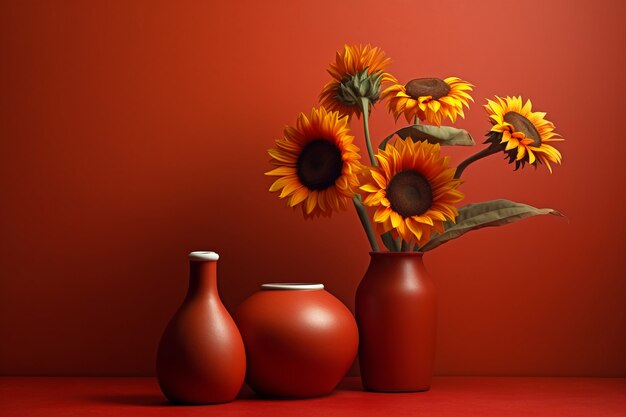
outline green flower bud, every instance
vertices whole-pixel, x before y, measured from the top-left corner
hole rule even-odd
[[[341,103],[347,106],[361,106],[361,98],[367,98],[371,104],[376,103],[380,97],[381,84],[382,80],[382,71],[378,71],[368,74],[368,67],[361,72],[344,78],[339,85],[335,98]]]

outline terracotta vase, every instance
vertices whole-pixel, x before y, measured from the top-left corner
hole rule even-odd
[[[360,335],[359,360],[362,382],[366,390],[386,392],[408,392],[429,390],[431,384],[435,351],[436,325],[436,295],[433,283],[423,264],[422,253],[370,253],[371,258],[369,266],[357,290],[356,297],[356,317]]]
[[[216,267],[219,256],[213,252],[193,252],[189,255],[190,267],[189,286],[186,298],[167,326],[160,342],[157,357],[157,375],[159,384],[166,397],[173,403],[204,404],[222,403],[232,401],[238,393],[244,381],[246,364],[244,346],[239,332],[234,322],[219,298],[216,279]]]
[[[329,395],[349,370],[355,358],[358,346],[358,332],[353,315],[340,301],[324,290],[323,284],[264,284],[261,290],[244,301],[234,314],[234,318],[241,332],[246,349],[247,361],[246,383],[256,392],[266,396],[299,398]]]

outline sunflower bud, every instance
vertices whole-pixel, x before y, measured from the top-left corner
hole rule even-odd
[[[345,77],[340,83],[336,92],[335,99],[344,105],[349,106],[361,106],[361,98],[367,98],[371,104],[376,103],[380,96],[381,85],[383,73],[382,71],[378,71],[368,74],[368,67],[362,71],[350,76]]]

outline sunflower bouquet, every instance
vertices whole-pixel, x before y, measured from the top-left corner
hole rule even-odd
[[[561,164],[561,153],[549,143],[563,140],[554,131],[554,125],[545,118],[546,113],[533,111],[530,99],[524,103],[521,97],[496,97],[485,104],[491,126],[483,149],[467,158],[456,167],[451,166],[449,157],[441,155],[441,146],[472,146],[476,144],[468,131],[441,124],[446,119],[453,123],[474,100],[470,95],[473,85],[457,77],[439,78],[417,78],[402,84],[386,70],[391,62],[381,49],[368,45],[346,45],[328,69],[331,79],[323,88],[320,97],[320,105],[308,114],[300,113],[294,126],[285,126],[284,134],[268,152],[275,168],[265,174],[276,178],[269,191],[278,193],[290,207],[300,207],[305,218],[331,215],[334,211],[345,210],[352,202],[374,253],[380,251],[377,234],[386,248],[392,252],[427,251],[469,232],[483,227],[504,225],[527,217],[543,214],[561,215],[556,211],[500,199],[456,207],[465,197],[459,189],[462,182],[461,175],[470,164],[488,156],[503,153],[510,164],[515,163],[515,169],[543,165],[552,173],[551,164]],[[375,154],[370,136],[369,114],[378,101],[384,101],[397,122],[403,115],[408,124],[382,140]],[[353,115],[363,120],[365,141],[370,165],[361,164],[361,156],[349,126]],[[369,215],[366,206],[373,207],[373,216]]]

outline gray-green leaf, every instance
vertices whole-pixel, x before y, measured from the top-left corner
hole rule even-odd
[[[474,146],[475,142],[469,133],[465,130],[447,126],[418,125],[420,124],[405,127],[393,133],[382,141],[379,148],[384,149],[387,143],[392,139],[394,135],[398,135],[402,139],[410,137],[415,141],[427,141],[433,144],[439,143],[440,145],[455,146]]]
[[[549,214],[564,217],[560,212],[547,208],[540,209],[524,204],[502,199],[500,199],[481,203],[469,204],[463,207],[459,208],[459,214],[456,219],[456,224],[451,222],[445,222],[444,227],[445,231],[441,234],[433,235],[432,239],[420,250],[428,251],[433,249],[444,243],[457,238],[470,231],[486,227],[500,226],[520,220],[524,218],[539,215]]]

